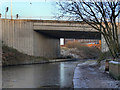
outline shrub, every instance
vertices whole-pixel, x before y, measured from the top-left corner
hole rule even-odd
[[[85,46],[81,43],[79,42],[69,42],[65,44],[66,47],[71,48],[77,48],[81,46]]]
[[[83,57],[87,59],[91,58],[89,59],[95,59],[99,57],[101,52],[98,48],[94,47],[80,46],[78,48],[79,51],[83,51],[82,52],[84,56]],[[80,54],[81,54],[81,53],[80,52]]]
[[[107,52],[101,52],[101,53],[97,61],[98,63],[99,65],[102,60],[103,60],[112,58],[111,54],[108,50]]]
[[[70,48],[74,48],[78,49],[75,51],[71,51],[71,53],[73,53],[77,55],[79,55],[80,58],[85,59],[96,59],[100,56],[101,52],[101,50],[96,47],[89,47],[84,44],[78,43],[80,42],[70,42],[66,44],[66,47]]]

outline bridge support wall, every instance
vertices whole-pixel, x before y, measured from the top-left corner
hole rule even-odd
[[[102,35],[101,37],[101,43],[102,47],[101,45],[102,49],[101,47],[102,52],[106,52],[110,50],[109,49],[106,42],[105,41],[104,37]],[[119,44],[120,42],[120,23],[116,25],[118,25],[118,32]]]
[[[59,39],[53,38],[48,37],[37,32],[33,30],[33,23],[32,21],[22,20],[9,20],[4,19],[0,20],[2,21],[2,40],[4,44],[10,47],[14,48],[23,53],[34,56],[39,56],[52,58],[56,58],[60,56],[60,44]]]
[[[42,35],[42,34],[35,31],[34,31],[33,35],[34,33],[34,41],[33,45],[34,49],[34,53],[33,51],[34,56],[40,56],[52,58],[56,58],[60,56],[60,39],[48,37],[44,35]]]

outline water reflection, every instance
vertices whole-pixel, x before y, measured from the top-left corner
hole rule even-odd
[[[64,79],[65,81],[64,76],[64,64],[62,62],[60,65],[60,84],[62,88],[64,85]]]
[[[5,67],[3,69],[3,88],[10,88],[8,87],[17,88],[32,88],[45,87],[50,86],[67,87],[72,87],[72,81],[74,69],[77,63],[73,62],[64,62],[60,63],[56,63],[46,64],[28,65],[19,66]]]

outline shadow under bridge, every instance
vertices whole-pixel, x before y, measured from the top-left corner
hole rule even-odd
[[[54,21],[50,22],[46,21],[48,22],[35,22],[33,26],[34,26],[33,29],[35,34],[34,37],[35,35],[34,41],[35,55],[40,56],[44,56],[52,58],[56,58],[60,57],[60,38],[77,39],[95,39],[100,40],[101,38],[101,34],[99,32],[88,25],[84,23],[80,23],[68,22],[56,22]]]

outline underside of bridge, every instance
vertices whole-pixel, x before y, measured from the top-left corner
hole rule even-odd
[[[34,30],[34,35],[35,33],[34,38],[34,55],[37,56],[43,56],[43,57],[45,56],[51,58],[57,58],[61,56],[60,53],[60,38],[64,38],[75,39],[96,39],[100,40],[101,38],[101,34],[98,32],[81,31],[67,31],[63,30],[65,31],[61,30]]]
[[[101,34],[99,32],[95,32],[83,31],[66,31],[58,30],[60,31],[56,30],[34,30],[37,32],[49,37],[61,39],[59,38],[67,38],[80,39],[99,39],[100,41],[101,37]]]

